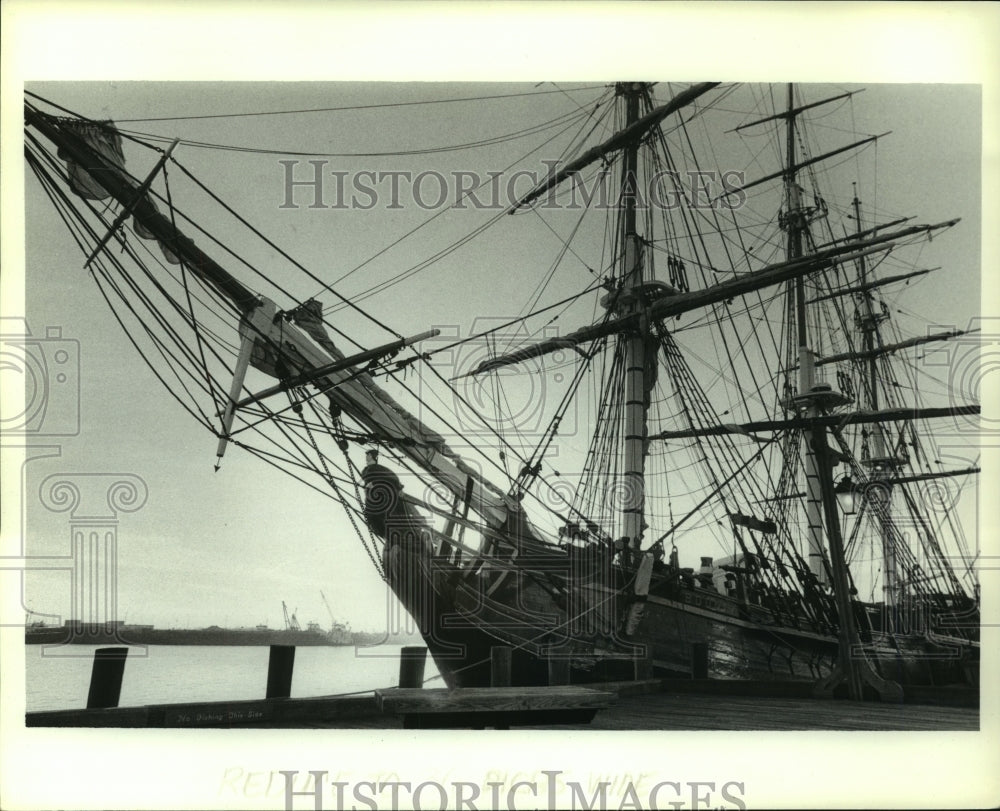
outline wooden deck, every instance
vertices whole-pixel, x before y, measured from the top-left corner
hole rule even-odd
[[[729,730],[736,731],[873,730],[945,731],[958,730],[974,731],[979,729],[979,709],[902,704],[898,705],[840,700],[712,695],[664,692],[621,697],[615,706],[598,713],[589,725],[561,727],[567,729],[596,730]]]
[[[375,691],[376,705],[381,712],[402,718],[404,728],[507,728],[511,726],[588,725],[596,713],[613,705],[619,696],[614,691],[568,686],[467,688],[457,689],[395,688]]]
[[[617,703],[598,710],[590,723],[520,726],[527,729],[632,730],[770,730],[778,731],[839,730],[977,731],[980,721],[978,706],[956,706],[973,703],[974,693],[955,694],[946,690],[919,696],[924,701],[937,699],[937,704],[913,703],[896,704],[813,699],[803,690],[768,684],[652,680],[592,686],[618,694]],[[374,695],[351,697],[330,696],[305,699],[266,699],[254,701],[27,713],[27,727],[207,727],[240,728],[403,729],[403,718],[381,712]]]
[[[680,731],[726,730],[731,731],[826,731],[849,730],[874,731],[978,731],[980,723],[979,710],[974,708],[905,704],[901,705],[802,698],[710,695],[690,693],[662,692],[620,696],[613,706],[602,710],[587,724],[520,726],[519,729],[531,729],[643,731],[647,730]],[[302,720],[292,723],[274,723],[269,726],[323,728],[358,728],[403,729],[402,719],[383,715],[373,715],[340,721]]]

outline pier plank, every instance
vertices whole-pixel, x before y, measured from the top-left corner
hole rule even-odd
[[[542,687],[503,687],[448,689],[401,688],[375,691],[376,702],[382,711],[395,713],[422,712],[428,713],[466,711],[492,711],[496,712],[553,709],[606,708],[618,698],[614,692],[578,686],[546,686]]]
[[[618,699],[614,692],[576,686],[506,687],[439,689],[410,688],[375,691],[376,703],[381,711],[402,717],[404,728],[448,728],[471,727],[475,728],[538,725],[588,724],[599,709],[607,708]]]
[[[368,696],[333,696],[297,699],[269,699],[223,702],[184,703],[94,710],[79,709],[25,713],[25,727],[106,727],[110,728],[143,727],[227,728],[244,726],[265,727],[292,727],[316,725],[349,728],[357,720],[377,716],[374,697]]]
[[[773,731],[821,730],[978,731],[980,720],[978,707],[823,700],[801,695],[727,695],[715,684],[710,692],[692,692],[669,681],[651,680],[600,685],[526,688],[481,688],[470,690],[387,689],[365,695],[247,701],[26,713],[27,727],[151,727],[164,726],[351,729],[404,727],[407,712],[415,707],[425,717],[439,716],[427,725],[494,726],[516,725],[539,729]],[[573,719],[573,711],[590,715]],[[449,713],[460,718],[443,718]]]
[[[708,730],[755,731],[843,730],[898,731],[979,730],[979,714],[976,708],[946,708],[918,705],[906,705],[796,698],[762,700],[758,697],[662,693],[658,694],[621,697],[614,707],[597,715],[591,723],[572,728],[603,730]]]

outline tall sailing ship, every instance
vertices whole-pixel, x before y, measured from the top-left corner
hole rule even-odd
[[[560,246],[549,270],[516,268],[531,296],[520,317],[446,342],[433,330],[406,336],[294,258],[294,246],[265,236],[179,162],[184,144],[83,117],[29,92],[25,105],[25,159],[83,251],[88,269],[143,359],[188,412],[217,437],[216,455],[247,451],[336,500],[377,569],[417,625],[449,686],[488,685],[492,647],[512,647],[514,684],[618,680],[638,673],[815,682],[817,692],[898,697],[901,684],[978,684],[979,590],[960,514],[925,499],[928,482],[975,482],[976,465],[941,469],[935,426],[975,418],[977,403],[918,404],[913,367],[897,361],[913,347],[971,338],[960,329],[904,335],[894,324],[886,296],[931,271],[915,263],[921,247],[957,224],[885,216],[864,201],[859,186],[822,187],[880,136],[846,139],[818,150],[808,122],[851,108],[853,93],[805,99],[801,88],[625,82],[596,88],[587,105],[518,134],[573,126],[572,137],[536,184],[414,267],[425,267],[484,234],[531,215],[557,223]],[[186,217],[167,180],[166,167],[179,171],[302,277],[298,288],[273,279]],[[528,437],[519,432],[503,395],[540,379],[546,420]],[[585,269],[585,282],[563,300],[542,305],[544,290],[564,261]],[[706,135],[750,144],[753,158],[732,172],[702,145]],[[477,361],[442,375],[438,354],[479,346]],[[349,312],[370,325],[368,334],[343,334],[336,312]],[[556,453],[571,416],[586,447]],[[552,335],[553,316],[585,312],[593,316]],[[123,140],[149,157],[142,171],[125,165]],[[328,301],[306,297],[319,283]],[[155,257],[142,239],[160,243]]]

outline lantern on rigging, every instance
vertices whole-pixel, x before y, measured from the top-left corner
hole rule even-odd
[[[857,510],[857,489],[848,472],[834,485],[834,492],[841,509],[846,516],[854,515]]]

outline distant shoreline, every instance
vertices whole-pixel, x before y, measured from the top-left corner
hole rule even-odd
[[[30,626],[25,628],[25,644],[140,645],[203,645],[252,646],[279,645],[304,646],[372,646],[390,642],[390,637],[386,633],[356,632],[340,629],[325,631],[317,629],[293,630],[250,628],[230,629],[215,627],[199,629],[157,629],[151,626],[138,626],[122,625],[108,629],[98,629],[69,625],[59,626]]]

